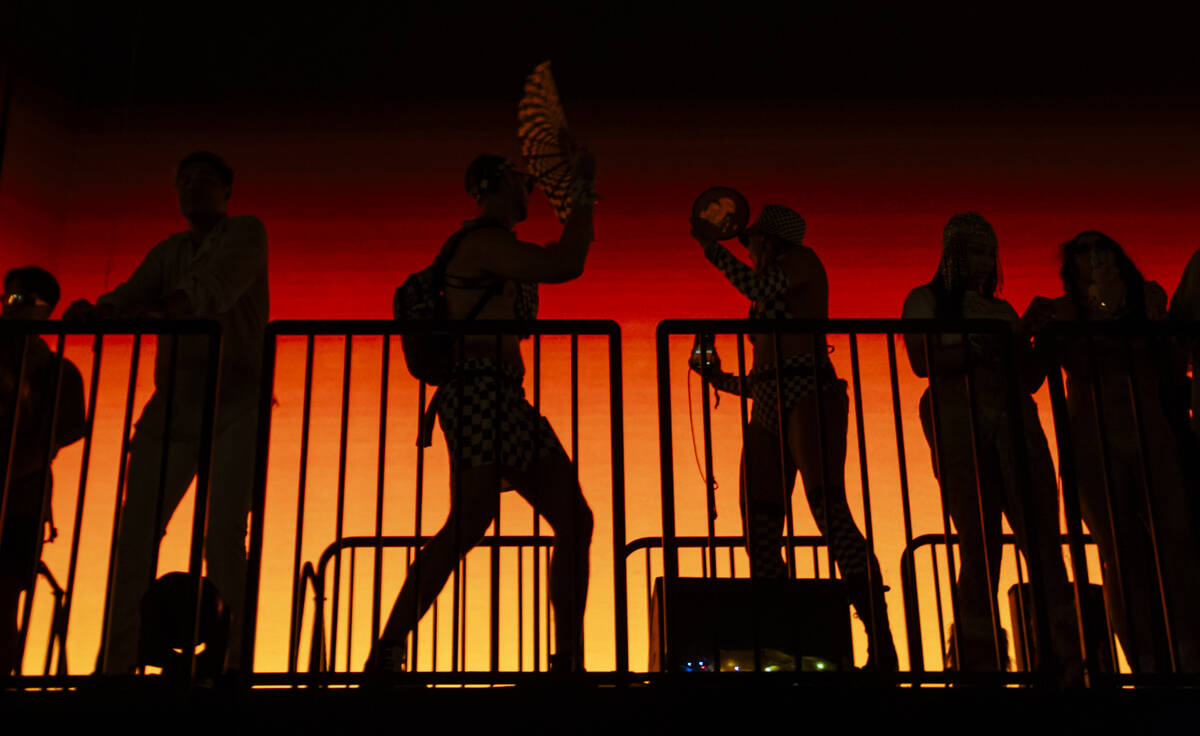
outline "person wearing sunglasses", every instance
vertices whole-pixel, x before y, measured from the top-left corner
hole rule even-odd
[[[7,476],[3,529],[0,533],[0,678],[11,673],[18,667],[19,633],[17,623],[20,592],[32,590],[47,525],[54,536],[50,502],[52,479],[49,467],[58,450],[80,439],[86,433],[82,377],[73,363],[51,350],[42,337],[5,331],[0,324],[0,456],[0,484]],[[53,275],[38,267],[32,266],[9,270],[5,276],[2,309],[3,320],[48,320],[59,298],[60,288]],[[12,438],[15,419],[17,437]]]
[[[583,495],[571,461],[548,421],[526,400],[522,382],[525,371],[519,345],[522,336],[466,335],[456,350],[454,376],[439,388],[432,402],[444,434],[451,461],[451,511],[442,529],[418,552],[381,635],[369,655],[365,670],[375,674],[405,671],[407,638],[436,598],[459,560],[480,541],[499,511],[500,491],[513,489],[547,520],[554,533],[554,549],[549,572],[549,598],[555,612],[556,649],[550,660],[551,670],[563,672],[583,670],[583,615],[587,596],[593,516]],[[482,154],[469,165],[463,184],[476,205],[476,214],[442,248],[445,255],[445,307],[449,319],[534,320],[537,316],[539,283],[562,283],[581,276],[593,236],[594,160],[585,152],[573,159],[574,182],[568,195],[571,203],[559,240],[544,246],[519,240],[512,229],[527,217],[528,194],[534,181],[500,156]]]

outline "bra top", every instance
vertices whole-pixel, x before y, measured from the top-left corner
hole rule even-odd
[[[516,282],[517,293],[514,303],[514,319],[525,321],[531,321],[537,318],[539,303],[537,284],[533,282]],[[447,273],[444,277],[445,286],[465,290],[483,291],[497,284],[503,284],[505,280],[490,276],[483,276],[468,278],[455,276]]]
[[[776,298],[754,303],[750,306],[749,318],[754,319],[792,319],[793,316],[788,309],[786,298],[781,296]]]

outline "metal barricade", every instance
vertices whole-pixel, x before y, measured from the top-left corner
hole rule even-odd
[[[1036,351],[1046,365],[1056,427],[1068,531],[1074,560],[1085,522],[1097,544],[1104,575],[1106,635],[1119,640],[1129,671],[1115,680],[1119,685],[1196,683],[1197,648],[1200,643],[1200,599],[1194,577],[1200,570],[1200,548],[1196,523],[1200,516],[1195,489],[1198,482],[1196,420],[1188,406],[1189,393],[1195,392],[1196,347],[1200,342],[1200,323],[1127,319],[1117,321],[1051,322],[1035,338]],[[1098,670],[1120,671],[1116,647],[1111,647],[1112,662],[1089,663]],[[1076,584],[1087,583],[1086,570],[1077,570]],[[1093,642],[1084,642],[1087,652],[1095,649]]]
[[[147,587],[155,580],[158,567],[183,566],[189,576],[183,607],[188,620],[175,623],[191,633],[189,648],[183,638],[177,643],[185,681],[194,679],[200,622],[201,590],[220,361],[220,328],[216,322],[151,320],[109,321],[85,325],[59,322],[0,320],[0,340],[4,340],[3,434],[7,458],[0,511],[0,544],[8,534],[36,545],[22,590],[10,686],[20,689],[70,686],[94,671],[107,671],[113,600],[127,493],[138,493],[154,507],[151,548],[141,553],[132,542],[125,551],[149,555]],[[160,563],[160,540],[173,511],[164,501],[168,448],[179,452],[177,430],[195,423],[186,446],[194,451],[194,497],[184,553]],[[162,439],[158,444],[146,440],[139,462],[158,463],[157,483],[151,489],[132,488],[128,483],[135,411],[144,412],[149,396],[157,396],[162,416],[142,414],[140,431]],[[55,479],[58,487],[53,507],[69,520],[69,532],[51,537],[58,545],[42,545]],[[39,491],[44,502],[26,519],[20,504]],[[26,674],[23,666],[40,664],[41,675]],[[51,568],[67,575],[60,586]],[[153,359],[154,369],[146,372],[141,363]],[[49,608],[49,625],[37,615]]]
[[[910,355],[919,357],[932,381],[923,381],[920,388],[928,387],[932,406],[932,426],[928,427],[934,458],[944,455],[938,387],[947,385],[937,374],[953,364],[962,377],[971,454],[979,456],[979,352],[971,348],[972,338],[993,344],[994,372],[1002,376],[1008,389],[985,399],[1004,408],[1010,417],[1022,417],[1013,326],[997,320],[910,320],[832,319],[828,320],[668,320],[659,324],[657,342],[662,524],[661,539],[637,539],[626,545],[626,553],[658,546],[662,549],[663,602],[658,612],[660,627],[665,629],[670,618],[669,582],[680,579],[683,548],[699,548],[702,559],[688,563],[702,578],[749,576],[749,571],[737,569],[734,550],[743,543],[739,536],[719,533],[715,525],[715,501],[713,420],[708,403],[709,386],[721,382],[740,404],[736,435],[744,445],[747,427],[753,421],[746,398],[759,388],[754,398],[772,408],[776,428],[789,421],[787,407],[798,403],[784,393],[803,383],[815,396],[822,396],[823,384],[846,379],[852,414],[844,426],[851,427],[848,449],[856,447],[862,521],[849,521],[857,526],[866,559],[867,599],[857,606],[870,640],[879,640],[884,602],[878,599],[880,584],[874,580],[878,518],[893,519],[895,514],[880,514],[872,503],[873,473],[894,475],[898,495],[906,550],[921,534],[915,527],[905,434],[900,375],[896,355],[896,335],[907,336]],[[735,342],[738,369],[721,377],[701,358],[692,372],[701,380],[703,459],[696,453],[703,490],[703,502],[693,490],[690,503],[680,503],[690,490],[677,479],[677,457],[673,407],[673,376],[689,370],[683,351],[672,347],[672,337],[688,337],[701,347],[717,338]],[[794,468],[783,465],[782,506],[784,511],[782,547],[787,578],[803,577],[796,549],[810,548],[813,556],[807,572],[814,578],[842,578],[834,563],[845,549],[832,549],[823,535],[798,536],[790,493]],[[915,585],[903,589],[909,668],[891,677],[894,681],[913,683],[967,682],[979,679],[974,672],[925,672],[921,648],[923,623],[919,618]],[[836,479],[844,468],[828,467],[827,442],[840,440],[821,430],[810,437],[820,461],[818,498],[809,498],[809,506],[826,517],[816,520],[818,529],[830,529],[830,510],[846,507],[848,499],[833,497],[847,486]],[[797,353],[795,338],[802,337],[811,346],[803,374],[760,357],[757,371],[750,371],[745,341],[754,335],[760,351],[776,355]],[[1014,435],[1004,440],[1011,447],[1023,508],[1031,508],[1023,429],[1020,421],[1009,421],[1003,431]],[[895,434],[894,465],[882,459],[883,448],[868,458],[867,413],[878,415],[871,428],[880,433],[881,416],[890,414],[890,433]],[[1049,656],[1042,657],[1035,679],[1019,673],[976,673],[1005,683],[1035,682],[1052,669]],[[939,535],[948,548],[954,538],[943,490],[937,483]],[[998,663],[1002,658],[999,614],[994,590],[989,590],[993,642]],[[873,350],[880,355],[871,365],[874,382],[863,380],[862,336],[871,336]],[[1039,641],[1049,641],[1046,606],[1034,605],[1034,634]],[[1047,601],[1040,568],[1025,564],[1035,601]],[[802,419],[812,426],[826,427],[828,405],[824,399],[811,401],[814,416]],[[837,340],[841,364],[833,375],[822,367],[832,337]],[[954,556],[948,557],[952,609],[959,610]],[[669,671],[679,669],[661,635],[661,660]],[[973,490],[981,515],[985,489],[976,471]],[[787,461],[790,452],[784,433],[777,432],[781,462]],[[683,537],[676,524],[682,510],[689,520]],[[652,571],[648,552],[644,569],[648,590]],[[1001,561],[984,559],[984,569],[994,569]],[[881,409],[866,406],[869,392]],[[717,552],[727,548],[728,565],[718,564],[726,556]],[[905,372],[905,384],[912,386],[911,374]],[[938,620],[938,632],[945,632],[944,621]],[[760,659],[756,644],[755,670]],[[765,383],[771,395],[761,394]],[[885,362],[885,373],[877,365]]]
[[[625,518],[620,331],[615,322],[595,320],[541,320],[534,322],[460,321],[435,324],[394,321],[287,321],[270,323],[266,339],[255,490],[251,514],[248,631],[241,657],[242,672],[254,673],[252,684],[342,684],[360,681],[368,653],[383,632],[387,609],[401,580],[420,590],[418,551],[431,540],[427,517],[448,511],[444,489],[451,481],[430,459],[441,454],[441,434],[434,432],[431,454],[415,440],[424,419],[433,421],[433,388],[409,375],[397,354],[402,336],[435,333],[452,335],[460,349],[467,335],[486,341],[497,350],[482,379],[502,391],[502,351],[503,335],[530,335],[522,345],[530,405],[551,419],[559,437],[571,433],[565,448],[574,476],[580,478],[581,457],[595,457],[579,482],[594,494],[598,483],[610,486],[613,540],[623,539]],[[548,589],[553,537],[542,532],[544,520],[527,505],[509,511],[507,493],[501,496],[488,535],[455,565],[449,583],[406,637],[407,682],[495,684],[516,681],[548,668],[555,628]],[[618,673],[627,668],[623,565],[615,565],[611,585],[616,594],[610,639],[591,630],[589,652],[607,655]],[[504,401],[499,399],[481,430],[501,448]],[[571,522],[591,515],[577,508],[571,510]],[[581,400],[602,385],[603,399]],[[614,541],[611,560],[624,559]],[[603,357],[583,354],[599,345]],[[465,432],[460,411],[455,427]]]

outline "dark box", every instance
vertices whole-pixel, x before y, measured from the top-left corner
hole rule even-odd
[[[663,578],[655,580],[651,602],[650,671],[664,671],[673,659],[675,671],[754,671],[756,647],[759,664],[764,671],[792,671],[847,670],[853,666],[849,608],[842,580],[772,580],[679,578],[670,587],[665,621],[666,639],[664,643]]]

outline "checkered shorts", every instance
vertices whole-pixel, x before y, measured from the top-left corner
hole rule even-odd
[[[785,412],[805,397],[816,394],[817,383],[814,370],[813,354],[804,353],[789,356],[785,361],[780,372],[783,382],[781,391],[777,389],[775,365],[770,365],[755,371],[747,376],[752,403],[751,422],[777,434],[779,415],[778,400],[782,394],[783,408]],[[832,365],[826,357],[819,368],[822,391],[844,391],[847,383],[837,377]]]
[[[453,467],[472,468],[493,465],[497,463],[496,446],[499,437],[500,464],[507,469],[526,470],[537,460],[565,451],[549,424],[526,399],[520,369],[506,363],[499,372],[493,360],[471,359],[460,365],[460,375],[441,388],[438,393],[437,415],[446,439]]]

